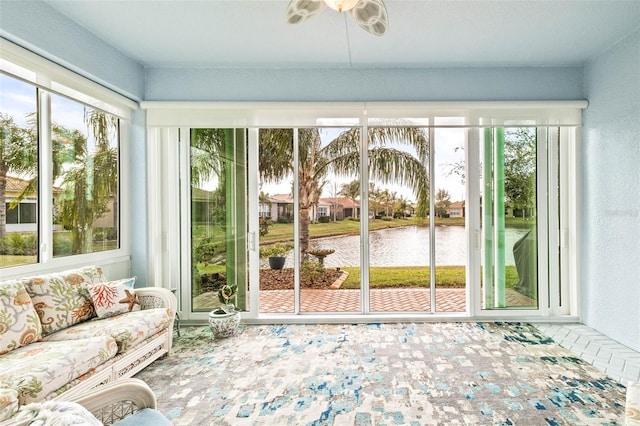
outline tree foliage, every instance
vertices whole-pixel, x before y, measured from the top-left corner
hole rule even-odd
[[[298,173],[300,224],[300,245],[301,253],[306,253],[309,241],[309,211],[320,196],[322,186],[330,174],[343,177],[358,176],[360,167],[360,127],[354,127],[344,131],[326,145],[322,146],[319,128],[307,128],[299,129],[298,136]],[[428,176],[425,166],[428,157],[429,147],[428,137],[421,129],[409,127],[378,127],[370,129],[368,136],[368,180],[384,183],[398,183],[411,187],[418,201],[417,215],[424,217],[427,211],[429,187]],[[294,168],[293,161],[293,129],[263,129],[260,133],[260,150],[259,165],[260,177],[263,182],[278,182],[292,175]],[[417,154],[413,155],[397,148],[402,145],[412,148]]]
[[[27,128],[17,126],[12,116],[0,111],[0,238],[6,236],[6,191],[9,172],[16,175],[27,174],[32,174],[37,164],[37,135],[35,127]],[[20,200],[19,198],[12,206],[15,207]]]
[[[508,206],[514,209],[522,211],[522,217],[526,217],[529,210],[535,207],[536,187],[536,133],[535,128],[515,128],[505,130],[505,147],[504,151],[505,171],[505,201]]]
[[[338,195],[342,196],[349,199],[352,203],[353,207],[351,217],[358,218],[358,210],[356,207],[356,201],[360,195],[360,180],[352,180],[351,182],[343,184]]]
[[[436,215],[441,218],[446,217],[447,210],[451,204],[451,197],[449,192],[445,188],[441,188],[437,190],[435,198],[435,203]]]
[[[70,130],[56,123],[52,123],[52,178],[61,188],[63,193],[56,207],[56,221],[72,232],[72,250],[73,254],[91,252],[92,223],[109,211],[117,211],[118,179],[118,148],[110,144],[110,136],[117,132],[118,121],[116,117],[97,110],[85,109],[85,122],[95,144],[94,149],[90,151],[86,135],[78,130]],[[6,233],[6,184],[8,174],[29,176],[30,180],[19,196],[11,202],[16,206],[24,197],[37,192],[38,178],[38,156],[37,119],[35,113],[27,115],[27,127],[20,127],[15,124],[13,117],[0,112],[0,237]],[[110,200],[114,202],[113,208],[108,207]]]

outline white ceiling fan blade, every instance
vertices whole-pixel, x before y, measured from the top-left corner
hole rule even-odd
[[[388,28],[388,17],[385,5],[382,0],[360,0],[353,9],[345,12],[349,14],[355,23],[365,30],[375,35],[380,36],[384,35]]]
[[[290,24],[297,24],[318,13],[323,10],[326,6],[323,0],[291,0],[286,11],[287,22]]]

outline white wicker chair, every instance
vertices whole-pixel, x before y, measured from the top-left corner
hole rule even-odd
[[[91,390],[83,396],[63,400],[59,399],[50,402],[70,402],[78,404],[86,409],[99,421],[105,425],[112,425],[146,408],[156,410],[156,398],[150,387],[142,379],[128,378],[112,382]],[[21,426],[29,424],[29,420],[18,420],[14,418],[0,424],[1,425]],[[172,424],[156,411],[153,416],[161,421],[153,424],[160,424],[164,420],[166,424]]]
[[[156,409],[156,398],[153,392],[145,382],[139,379],[131,378],[119,380],[99,387],[82,397],[77,398],[71,401],[81,405],[91,412],[99,421],[106,425],[111,425],[140,410],[146,408]]]

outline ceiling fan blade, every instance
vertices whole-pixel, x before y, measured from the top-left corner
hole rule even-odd
[[[323,0],[291,0],[286,11],[287,22],[290,24],[297,24],[318,13],[323,10],[326,6]]]
[[[388,28],[388,17],[385,5],[382,0],[360,0],[353,9],[345,12],[349,14],[355,23],[365,30],[375,35],[380,36],[384,35]]]

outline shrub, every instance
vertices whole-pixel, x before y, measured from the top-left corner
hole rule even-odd
[[[318,221],[320,222],[318,223],[329,223],[331,221],[331,217],[329,216],[320,216]]]
[[[309,280],[313,284],[316,279],[321,277],[324,273],[324,266],[322,263],[309,260],[306,260],[302,265],[300,272],[301,277]]]
[[[112,227],[98,227],[93,230],[93,242],[104,241],[112,241],[117,240],[117,232],[116,228]]]
[[[215,264],[220,262],[222,258],[224,258],[226,251],[224,244],[224,242],[211,236],[205,236],[197,241],[193,249],[193,263],[202,263],[205,267],[209,264]]]
[[[66,232],[53,232],[53,240],[54,252],[56,256],[63,256],[72,254],[72,243],[70,233]]]
[[[277,243],[271,246],[261,247],[260,250],[260,258],[279,257],[284,257],[293,247],[287,244]]]
[[[37,243],[37,235],[34,233],[10,233],[0,240],[0,254],[21,256],[30,255],[37,255],[38,250]]]

